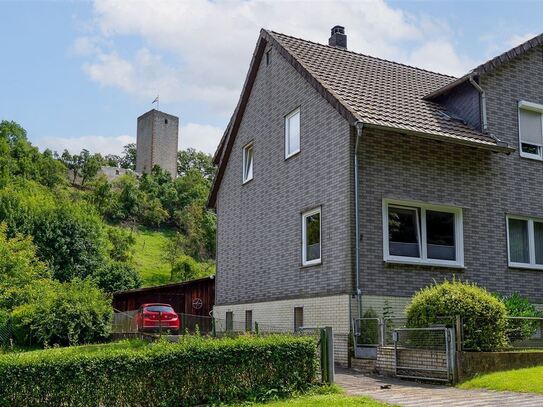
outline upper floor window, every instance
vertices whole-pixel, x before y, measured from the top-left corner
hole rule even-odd
[[[513,267],[518,267],[539,269],[543,269],[543,220],[512,216],[508,216],[507,221],[508,241],[509,265]]]
[[[384,251],[384,260],[390,262],[421,264],[440,266],[463,267],[463,255],[462,212],[460,208],[389,200],[385,200],[383,209]]]
[[[321,210],[320,207],[307,212],[302,215],[302,265],[308,265],[319,264],[321,261]]]
[[[285,117],[285,158],[288,158],[296,154],[300,151],[300,108],[298,108],[290,113]]]
[[[243,149],[243,171],[242,182],[245,183],[253,179],[253,167],[254,151],[254,147],[253,143],[248,143]]]
[[[543,158],[543,153],[542,149],[543,145],[543,105],[524,101],[519,101],[519,127],[520,151],[520,155],[523,157],[532,158],[542,160]]]

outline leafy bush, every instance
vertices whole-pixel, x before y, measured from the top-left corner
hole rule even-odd
[[[68,283],[46,280],[41,280],[27,287],[27,297],[23,304],[13,310],[11,316],[16,344],[21,345],[70,345],[95,342],[103,340],[109,336],[112,313],[111,301],[89,280],[77,280]]]
[[[506,308],[508,317],[540,317],[541,313],[536,310],[533,304],[530,303],[528,299],[522,296],[518,293],[512,293],[514,294],[502,298]],[[540,321],[532,320],[522,320],[508,319],[507,324],[507,333],[508,339],[512,342],[529,339],[536,331]]]
[[[185,281],[193,279],[199,276],[201,270],[199,264],[191,257],[186,255],[182,255],[177,258],[177,260],[171,270],[171,281]]]
[[[379,324],[377,320],[371,319],[365,320],[360,320],[360,327],[361,335],[359,339],[360,344],[379,344]],[[362,316],[364,318],[377,318],[378,316],[376,312],[370,307]]]
[[[92,276],[92,278],[100,289],[107,293],[132,289],[141,287],[142,282],[141,277],[130,264],[119,262],[110,262],[109,264],[95,272]]]
[[[464,346],[468,349],[491,351],[501,349],[507,345],[506,328],[507,324],[505,305],[487,291],[474,284],[457,281],[439,283],[425,288],[416,293],[407,307],[406,311],[409,327],[427,327],[433,324],[444,324],[444,317],[449,317],[446,321],[452,323],[454,316],[458,315],[462,318],[464,333]]]
[[[94,407],[102,406],[115,407],[135,406],[158,407],[185,406],[247,400],[264,398],[271,393],[284,396],[308,389],[317,379],[315,340],[309,337],[274,335],[264,337],[242,336],[237,338],[209,339],[198,337],[187,337],[178,344],[160,342],[144,346],[121,346],[117,343],[109,345],[75,348],[53,349],[22,354],[0,356],[0,406],[19,407],[49,406]]]
[[[134,253],[135,238],[130,230],[116,227],[108,227],[107,233],[110,244],[109,253],[111,260],[125,262],[132,260]]]

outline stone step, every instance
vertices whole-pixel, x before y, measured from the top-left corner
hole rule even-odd
[[[355,358],[351,359],[351,367],[354,369],[363,373],[374,373],[376,369],[376,360],[374,359],[364,359]]]

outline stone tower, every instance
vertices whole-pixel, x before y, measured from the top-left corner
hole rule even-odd
[[[141,173],[146,173],[150,172],[154,165],[158,165],[163,169],[175,177],[177,173],[178,130],[179,126],[179,121],[178,117],[153,109],[138,117],[137,122],[137,143],[136,172]]]

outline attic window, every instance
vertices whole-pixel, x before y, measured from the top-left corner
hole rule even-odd
[[[266,64],[268,67],[271,63],[271,49],[267,51],[265,55],[266,55]]]
[[[543,160],[542,150],[543,144],[543,106],[532,102],[520,101],[518,114],[519,122],[519,133],[520,153],[521,157]]]

